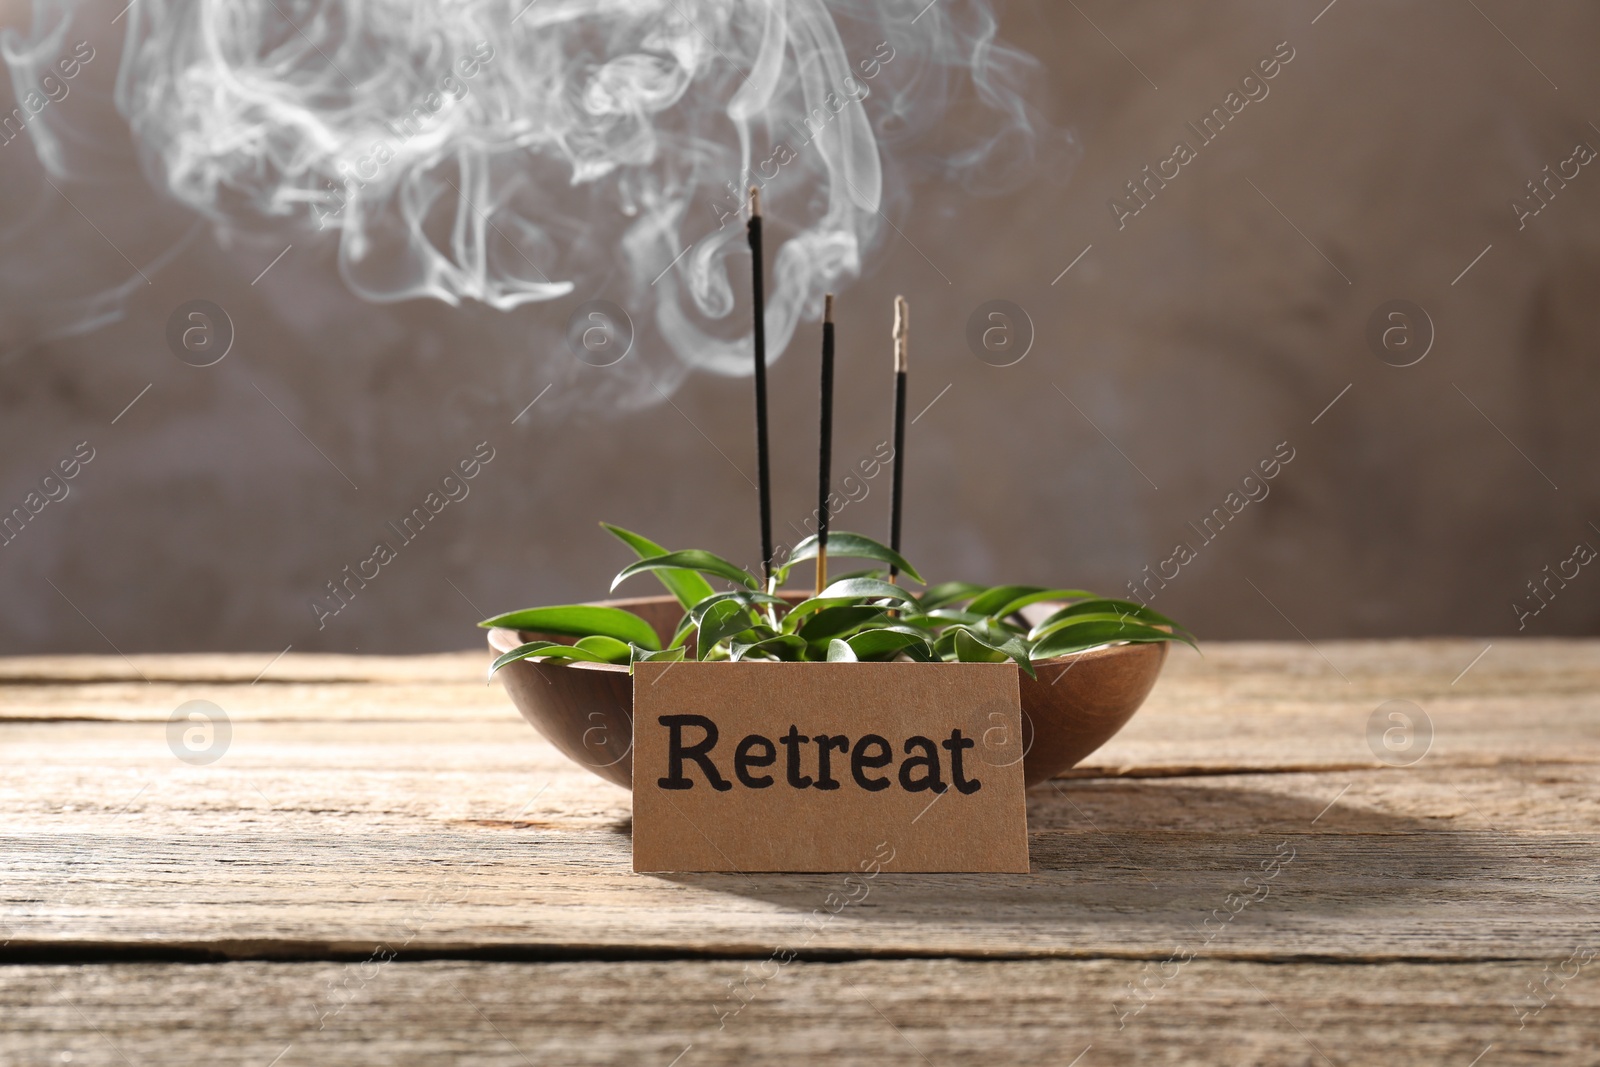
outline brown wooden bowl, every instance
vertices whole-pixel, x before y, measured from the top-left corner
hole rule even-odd
[[[1061,657],[1037,665],[1038,678],[1020,677],[1025,779],[1028,785],[1040,783],[1075,765],[1115,735],[1137,711],[1155,683],[1168,652],[1165,643],[1112,646]],[[603,778],[625,788],[631,788],[632,680],[625,666],[558,660],[527,659],[510,664],[497,673],[522,716],[561,752]],[[632,611],[648,621],[666,642],[683,614],[677,600],[664,596],[606,601],[602,603]],[[496,656],[541,636],[496,627],[488,632],[488,644]]]

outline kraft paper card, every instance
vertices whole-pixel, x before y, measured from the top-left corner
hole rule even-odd
[[[932,872],[1025,872],[1029,870],[1018,674],[1012,664],[642,662],[634,677],[633,842],[635,871],[855,872],[887,843],[895,857],[890,870]]]

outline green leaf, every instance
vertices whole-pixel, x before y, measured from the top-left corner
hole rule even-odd
[[[848,578],[830,583],[815,599],[890,599],[920,607],[916,597],[897,584],[870,578]]]
[[[952,650],[956,660],[962,662],[1004,662],[1008,657],[999,651],[978,640],[966,629],[958,629],[952,632]]]
[[[935,629],[954,624],[978,626],[992,622],[989,617],[949,608],[939,608],[928,612],[907,614],[899,620],[904,623],[924,628]]]
[[[631,650],[636,646],[627,642],[623,642],[608,636],[594,635],[577,640],[575,647],[601,657],[604,662],[619,664],[629,663],[631,659]]]
[[[655,572],[662,585],[687,609],[714,591],[709,583],[694,570],[679,568],[665,568]],[[641,560],[656,558],[669,554],[666,549],[639,534],[611,524],[601,523],[602,527],[629,546]]]
[[[931,609],[950,606],[973,597],[985,591],[986,587],[967,582],[951,581],[937,584],[926,589],[919,599],[926,609]]]
[[[998,647],[1008,641],[1016,641],[1019,646],[1025,646],[1024,634],[1020,629],[1000,620],[986,618],[981,622],[971,626],[972,631],[982,639]]]
[[[1001,662],[1008,658],[1012,660],[1032,677],[1036,677],[1031,659],[1029,646],[1017,637],[1007,634],[1003,639],[980,628],[959,625],[951,627],[943,633],[934,647],[943,655],[953,654],[959,662]]]
[[[709,611],[718,604],[732,601],[747,608],[754,609],[761,605],[786,605],[787,601],[774,595],[743,589],[713,593],[697,602],[689,608],[688,615],[693,624],[698,626]]]
[[[635,665],[641,662],[663,661],[680,662],[685,659],[685,648],[681,646],[674,646],[664,650],[653,651],[640,648],[635,645],[630,645],[630,658],[628,662],[629,674],[633,675]]]
[[[1119,624],[1123,623],[1145,625],[1138,620],[1115,612],[1086,612],[1063,617],[1047,625],[1042,624],[1028,635],[1030,640],[1041,640],[1063,629],[1093,623],[1101,623],[1106,622]]]
[[[756,634],[756,641],[775,635],[770,629],[756,620],[751,609],[734,600],[723,600],[711,606],[703,615],[696,638],[698,655],[701,660],[707,659],[717,644],[726,639],[752,632]]]
[[[807,647],[804,641],[793,635],[777,635],[754,642],[746,643],[734,642],[730,643],[730,659],[736,662],[748,658],[752,653],[763,652],[771,654],[777,659],[787,661],[797,661],[803,657]]]
[[[565,605],[521,610],[501,615],[478,623],[480,627],[504,627],[516,630],[576,637],[599,635],[637,644],[652,650],[661,648],[660,640],[653,628],[644,619],[623,609],[594,605]]]
[[[974,614],[985,616],[993,615],[996,610],[1016,599],[1033,594],[1047,591],[1046,587],[1026,585],[1004,585],[990,588],[979,594],[967,605],[966,610]]]
[[[930,661],[936,659],[931,644],[926,635],[912,628],[903,626],[887,626],[866,629],[843,640],[860,660],[889,659],[903,652],[917,660]]]
[[[1097,598],[1070,605],[1054,613],[1036,625],[1028,635],[1030,639],[1037,639],[1044,635],[1045,631],[1059,621],[1090,614],[1113,614],[1120,618],[1131,618],[1154,625],[1171,627],[1180,634],[1188,631],[1173,620],[1142,605],[1131,601],[1102,598]]]
[[[750,589],[760,589],[759,580],[731,562],[704,550],[691,549],[673,552],[637,561],[618,573],[611,586],[612,591],[626,579],[640,573],[653,571],[685,569],[721,577]]]
[[[1164,634],[1170,639],[1182,642],[1198,648],[1193,636],[1183,629],[1172,624],[1135,619],[1132,615],[1119,611],[1090,611],[1055,617],[1037,628],[1037,633],[1029,638],[1036,641],[1046,639],[1061,631],[1091,623],[1113,623],[1151,629]]]
[[[778,597],[745,589],[714,593],[698,602],[689,610],[675,637],[675,643],[686,637],[684,625],[698,631],[696,639],[699,658],[705,660],[719,640],[742,633],[752,625],[759,625],[763,621],[758,608],[763,605],[786,605],[787,602]],[[768,627],[762,626],[763,633],[772,633]]]
[[[574,646],[546,641],[534,641],[522,645],[496,658],[490,666],[486,680],[491,679],[498,670],[513,662],[535,657],[572,659],[589,662],[610,662],[595,653]]]
[[[858,658],[853,648],[845,641],[836,638],[829,641],[827,656],[827,662],[855,662]]]
[[[829,558],[871,559],[889,564],[920,584],[924,581],[907,560],[892,549],[864,535],[842,531],[829,531],[827,549]],[[819,544],[817,535],[810,535],[796,545],[776,574],[780,583],[785,579],[790,568],[796,563],[817,557]]]
[[[486,675],[486,683],[491,680],[497,671],[508,664],[539,654],[541,649],[556,646],[556,642],[542,641],[536,641],[523,644],[499,656],[491,664]]]
[[[1180,635],[1132,621],[1118,622],[1114,617],[1110,620],[1094,620],[1074,623],[1070,621],[1033,644],[1030,655],[1035,662],[1106,645],[1125,643],[1157,643],[1178,640],[1193,643]]]
[[[1042,589],[1018,596],[996,609],[986,612],[990,616],[996,618],[1004,618],[1032,604],[1048,601],[1076,601],[1094,597],[1093,593],[1083,590],[1053,589]]]
[[[871,600],[890,600],[896,603],[908,605],[914,612],[918,607],[916,598],[897,585],[875,579],[861,578],[851,578],[832,583],[819,595],[804,601],[791,608],[784,621],[784,629],[789,630],[796,628],[805,617],[824,608],[853,604],[858,601]]]
[[[822,609],[812,614],[796,632],[806,641],[812,643],[825,641],[831,638],[842,636],[875,619],[887,617],[884,609],[869,606],[839,605]]]
[[[1023,671],[1033,678],[1037,678],[1031,657],[1031,649],[1028,643],[1019,637],[1009,636],[1003,641],[993,641],[981,636],[977,639],[987,642],[989,646],[1011,657]]]

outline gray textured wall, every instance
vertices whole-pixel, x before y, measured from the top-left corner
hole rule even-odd
[[[1590,57],[1600,13],[1583,3],[1172,3],[1036,2],[1005,8],[1000,34],[1036,53],[1046,68],[1035,102],[1075,132],[1082,154],[1070,178],[1045,166],[1017,192],[987,199],[932,181],[888,202],[894,222],[841,302],[837,463],[868,456],[888,432],[888,305],[900,291],[915,308],[906,549],[927,576],[1082,585],[1112,594],[1187,544],[1195,553],[1152,601],[1208,638],[1513,633],[1543,568],[1577,570],[1521,632],[1552,636],[1600,631],[1600,568],[1571,562],[1580,541],[1599,547],[1595,333],[1600,311],[1600,166],[1583,166],[1521,230],[1510,201],[1581,142],[1600,147],[1600,70]],[[0,652],[223,649],[408,651],[473,646],[482,613],[599,596],[627,554],[595,527],[598,519],[756,562],[749,380],[690,375],[667,402],[625,411],[609,399],[634,362],[598,369],[528,337],[549,336],[589,293],[508,313],[420,300],[380,307],[348,298],[325,243],[267,231],[224,247],[202,226],[143,284],[106,244],[149,266],[184,210],[153,197],[115,135],[63,151],[107,155],[102,181],[53,192],[24,140],[0,146],[0,273],[12,294],[0,327],[0,508],[13,508],[81,441],[95,456],[0,554]],[[771,373],[779,534],[812,507],[816,327],[808,324]],[[495,457],[427,530],[320,632],[306,602],[484,440]],[[226,360],[201,370],[174,359],[163,336],[172,309],[199,297],[226,307],[238,338]],[[963,339],[970,314],[994,298],[1025,308],[1036,335],[1026,359],[1003,368],[979,360]],[[1374,309],[1397,298],[1422,306],[1436,336],[1421,363],[1399,368],[1379,360],[1366,336]],[[1283,41],[1294,56],[1209,145],[1187,131]],[[53,315],[97,313],[50,297],[131,281],[120,317],[74,337],[46,341]],[[1120,227],[1107,202],[1183,137],[1197,156]],[[1210,544],[1192,529],[1284,442],[1294,456]],[[886,474],[836,524],[881,535],[889,496]],[[62,109],[92,104],[89,74],[115,67],[113,34]],[[251,281],[290,240],[294,248],[257,283]],[[0,18],[26,26],[28,10],[13,3]]]

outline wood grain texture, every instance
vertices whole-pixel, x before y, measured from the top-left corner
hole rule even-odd
[[[992,1067],[1045,1064],[1103,1067],[1121,1064],[1339,1065],[1496,1065],[1592,1062],[1600,1034],[1600,981],[1586,969],[1535,1015],[1518,1001],[1542,970],[1531,964],[1387,965],[1353,968],[1192,961],[1130,1016],[1126,989],[1143,978],[1142,965],[1123,961],[866,961],[758,966],[727,960],[544,964],[386,961],[379,957],[363,962],[89,967],[32,966],[0,968],[0,1060],[17,1065],[91,1065],[236,1065],[240,1067],[467,1063],[489,1067],[620,1064],[689,1067],[762,1063]]]
[[[1491,1042],[1483,1067],[1544,1054],[1579,1063],[1595,1045],[1595,961],[1547,991],[1573,951],[1600,947],[1600,641],[1499,642],[1462,676],[1485,642],[1208,646],[1206,658],[1176,654],[1144,710],[1083,768],[1030,791],[1031,875],[881,875],[854,901],[835,876],[635,875],[630,872],[629,796],[558,756],[481,677],[487,654],[375,660],[285,655],[252,684],[271,656],[0,660],[0,953],[0,1063],[100,1062],[115,1041],[132,1062],[268,1062],[293,1040],[282,1067],[297,1062],[668,1063],[692,1042],[683,1064],[747,1062],[766,1040],[785,1054],[851,1062],[924,1062],[896,1027],[933,1062],[1068,1062],[1091,1042],[1081,1067],[1110,1062],[1469,1062]],[[1383,765],[1367,746],[1367,719],[1388,699],[1416,701],[1435,727],[1428,755],[1405,769]],[[190,767],[168,749],[167,716],[187,699],[212,699],[230,716],[233,742],[216,764]],[[775,949],[794,958],[723,1033],[709,1007],[746,968],[768,968]],[[371,973],[374,946],[398,955],[321,1031],[310,1007],[354,967]],[[1132,983],[1160,983],[1151,1004],[1117,1029]],[[1529,1023],[1513,1009],[1542,980],[1548,1005]]]

